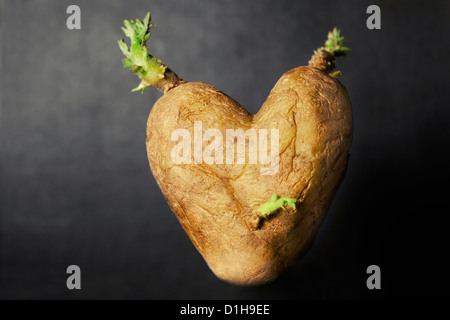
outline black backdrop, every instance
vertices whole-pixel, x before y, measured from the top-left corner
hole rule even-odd
[[[205,0],[171,1],[1,1],[0,6],[0,98],[1,175],[0,180],[0,298],[44,298],[232,299],[411,298],[448,297],[448,191],[449,103],[445,94],[449,84],[449,1],[209,1]],[[152,21],[156,24],[149,42],[151,52],[187,80],[207,82],[233,97],[251,112],[256,112],[281,74],[294,67],[306,64],[313,50],[322,44],[327,31],[335,26],[341,28],[352,53],[338,60],[338,68],[344,72],[341,82],[347,87],[354,109],[354,137],[348,171],[313,247],[306,257],[273,283],[262,287],[248,288],[230,285],[215,278],[172,214],[148,167],[145,146],[145,127],[149,109],[162,94],[150,88],[143,95],[129,92],[139,80],[122,66],[117,40],[124,36],[120,28],[124,19],[143,18],[147,11],[152,11]],[[72,264],[80,265],[82,272],[82,290],[69,291],[66,287],[66,267]],[[366,288],[366,267],[372,264],[381,266],[381,290],[371,291]],[[68,30],[66,9],[71,3],[81,7],[81,30]],[[381,30],[368,30],[366,9],[372,3],[381,7]]]

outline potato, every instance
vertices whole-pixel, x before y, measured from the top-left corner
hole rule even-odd
[[[321,224],[327,209],[345,173],[352,136],[352,121],[351,104],[345,88],[335,77],[329,75],[334,63],[337,50],[326,51],[327,45],[316,52],[308,66],[298,67],[287,72],[278,80],[259,112],[252,116],[237,102],[208,84],[182,81],[171,71],[164,67],[163,76],[149,82],[142,71],[146,66],[131,65],[142,79],[139,90],[150,84],[166,92],[153,106],[147,122],[147,151],[151,170],[170,206],[193,243],[217,277],[236,285],[259,285],[273,281],[309,249]],[[262,148],[261,132],[274,132],[278,134],[267,139],[267,153],[277,152],[270,160],[277,159],[276,163],[251,160],[257,148]],[[149,15],[142,21],[127,23],[136,30],[132,37],[145,39],[150,26]],[[239,138],[245,145],[245,161],[239,161]],[[244,140],[229,133],[240,129],[248,134]],[[343,39],[337,32],[328,40],[342,39],[335,45],[341,46]],[[135,60],[131,51],[124,51],[128,59]],[[177,148],[184,142],[189,148]],[[152,58],[145,49],[143,54]]]

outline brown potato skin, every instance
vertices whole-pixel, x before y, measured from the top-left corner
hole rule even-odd
[[[211,86],[203,83],[188,82],[171,89],[155,103],[149,115],[147,127],[147,151],[151,170],[170,206],[194,244],[214,273],[223,280],[240,285],[258,285],[268,283],[274,280],[308,250],[313,241],[330,203],[345,173],[352,136],[352,119],[351,104],[345,88],[339,82],[322,71],[311,67],[298,67],[285,73],[276,84],[259,112],[253,116],[235,101]],[[260,164],[229,165],[187,164],[175,165],[171,159],[171,151],[177,142],[170,141],[171,131],[182,127],[190,131],[193,138],[193,121],[202,121],[203,129],[214,128],[220,129],[224,138],[226,129],[279,129],[279,145],[280,155],[279,170],[276,175],[260,175]],[[262,222],[258,229],[251,226],[260,205],[268,201],[274,192],[280,196],[298,199],[296,210],[290,208],[273,214]]]

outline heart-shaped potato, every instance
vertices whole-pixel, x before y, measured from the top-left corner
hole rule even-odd
[[[162,77],[151,81],[142,76],[139,89],[152,85],[161,88],[165,93],[153,106],[147,122],[147,152],[152,172],[166,199],[193,243],[216,275],[223,280],[240,285],[254,285],[268,283],[276,278],[308,250],[313,241],[327,209],[345,173],[352,134],[352,122],[351,105],[346,91],[339,81],[327,73],[335,55],[326,59],[327,52],[320,52],[321,56],[312,59],[309,66],[295,68],[285,73],[275,85],[259,112],[255,115],[250,114],[238,103],[213,87],[204,83],[182,81],[163,65]],[[261,208],[274,194],[291,199],[292,206],[283,206],[267,215],[262,214]],[[149,15],[145,20],[128,23],[136,32],[131,37],[138,38],[140,29],[145,29],[143,40],[148,33]],[[245,158],[238,159],[239,138],[245,149]],[[258,133],[277,132],[264,142]],[[131,51],[126,51],[128,59],[134,60]],[[234,136],[230,133],[244,132],[244,136]],[[263,145],[266,158],[263,162],[261,150]],[[180,142],[188,146],[180,149]],[[325,63],[317,62],[320,57]]]

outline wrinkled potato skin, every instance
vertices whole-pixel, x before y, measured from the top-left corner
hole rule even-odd
[[[299,67],[286,72],[276,84],[259,112],[253,116],[235,101],[211,86],[203,83],[187,82],[169,91],[156,102],[149,115],[147,129],[147,151],[151,169],[171,208],[194,244],[215,274],[223,280],[240,285],[258,285],[273,281],[307,251],[312,243],[327,209],[345,173],[352,136],[352,122],[351,105],[346,91],[339,81],[312,67]],[[171,140],[171,134],[175,129],[184,128],[190,131],[193,140],[193,121],[202,121],[203,132],[210,127],[220,129],[225,140],[225,129],[279,129],[279,145],[280,157],[278,174],[272,175],[260,175],[261,164],[227,165],[189,164],[175,165],[171,159],[171,150],[178,143]],[[269,200],[274,192],[283,197],[297,198],[297,208],[280,211],[263,220],[258,228],[250,226],[259,206]],[[207,143],[203,141],[203,150]]]

